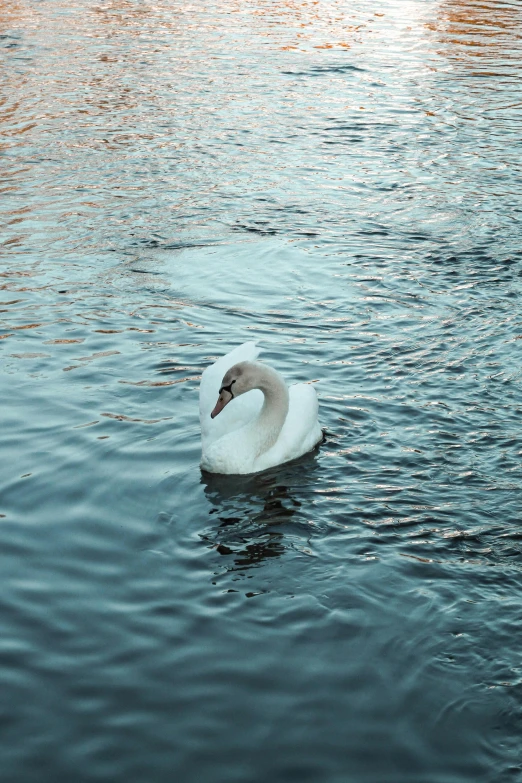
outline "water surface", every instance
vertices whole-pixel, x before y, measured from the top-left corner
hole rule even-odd
[[[0,322],[2,425],[0,489],[2,768],[5,781],[209,782],[495,783],[522,780],[520,749],[522,679],[518,631],[522,591],[520,423],[521,275],[520,99],[522,11],[518,3],[487,0],[382,0],[378,2],[225,0],[219,3],[7,0],[0,10],[0,123],[1,181]],[[317,453],[263,474],[240,478],[203,475],[199,468],[198,386],[200,373],[215,357],[252,338],[289,382],[315,381],[326,440]]]

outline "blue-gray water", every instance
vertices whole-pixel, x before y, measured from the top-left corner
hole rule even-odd
[[[1,324],[0,569],[1,779],[12,783],[267,783],[499,783],[522,780],[520,610],[522,595],[521,462],[521,147],[522,7],[517,0],[304,0],[219,0],[208,4],[175,0],[5,0],[0,7]],[[198,377],[212,359],[250,338],[261,342],[264,357],[291,381],[315,380],[327,442],[301,462],[243,479],[205,476],[199,471]]]

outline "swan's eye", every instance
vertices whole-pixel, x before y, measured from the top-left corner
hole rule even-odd
[[[227,386],[222,386],[220,390],[219,389],[219,394],[221,394],[223,390],[224,391],[228,391],[233,399],[234,395],[232,391],[232,387],[233,385],[236,381],[236,379],[235,379]]]

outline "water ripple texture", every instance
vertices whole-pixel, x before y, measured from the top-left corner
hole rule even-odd
[[[315,0],[195,2],[114,0],[5,0],[0,7],[0,385],[1,399],[0,486],[2,779],[10,782],[255,783],[499,783],[522,780],[520,748],[522,679],[518,632],[522,586],[521,504],[522,186],[520,156],[522,6],[509,0]],[[253,338],[289,382],[315,381],[326,438],[318,450],[297,461],[252,477],[216,477],[199,471],[198,384],[204,367],[237,344]]]

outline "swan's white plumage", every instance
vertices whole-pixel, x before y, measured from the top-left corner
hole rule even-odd
[[[216,402],[223,377],[230,368],[242,361],[254,362],[260,352],[254,342],[247,342],[219,359],[205,370],[202,376],[200,390],[200,415],[202,442],[202,454],[201,467],[209,472],[228,474],[246,474],[261,471],[299,457],[313,449],[322,438],[323,434],[318,422],[318,403],[315,389],[309,384],[297,384],[289,387],[289,407],[285,420],[274,444],[263,453],[257,455],[254,445],[253,432],[256,426],[256,420],[263,406],[264,394],[258,389],[253,389],[231,401],[215,418],[211,419],[210,414]]]
[[[210,414],[215,405],[222,379],[228,369],[237,363],[243,361],[255,361],[260,351],[254,342],[248,342],[239,346],[205,369],[201,377],[199,405],[203,453],[208,445],[223,436],[241,427],[256,416],[261,409],[263,402],[263,393],[259,390],[253,390],[249,394],[243,395],[234,401],[234,405],[228,405],[215,420],[210,418]]]

